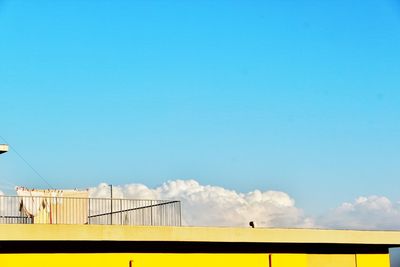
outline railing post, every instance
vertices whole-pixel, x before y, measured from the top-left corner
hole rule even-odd
[[[113,188],[111,183],[110,187],[111,191],[111,199],[110,197],[111,203],[111,208],[110,219],[110,223],[112,226],[113,222]]]
[[[151,201],[150,212],[151,210],[150,216],[151,216],[150,220],[151,218],[150,223],[151,221],[151,226],[153,226],[153,201]]]
[[[122,211],[122,199],[120,199],[120,206],[119,210],[121,211],[120,214],[120,225],[124,224],[123,223],[122,219],[123,221]]]
[[[179,226],[182,226],[181,217],[181,203],[179,200],[178,204],[179,210]]]
[[[88,217],[87,220],[89,225],[90,223],[90,218],[91,220],[90,214],[91,216],[90,212],[91,206],[91,198],[88,198]]]

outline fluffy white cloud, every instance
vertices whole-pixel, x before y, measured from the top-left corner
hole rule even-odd
[[[375,196],[359,197],[352,202],[345,202],[318,218],[306,216],[302,210],[295,206],[295,201],[287,193],[278,191],[263,191],[257,190],[249,192],[238,192],[221,187],[210,185],[203,185],[194,180],[176,180],[166,182],[156,188],[150,188],[142,184],[130,184],[113,187],[113,194],[115,198],[153,199],[174,200],[182,200],[182,219],[184,225],[199,226],[248,226],[249,221],[254,221],[257,227],[291,227],[347,229],[353,229],[400,230],[400,202],[394,202],[383,196]],[[110,189],[107,184],[102,183],[97,186],[89,189],[89,196],[97,198],[110,198]],[[16,205],[9,199],[0,199],[0,211]],[[4,194],[1,190],[0,196]]]
[[[131,184],[120,186],[114,186],[113,191],[114,196],[120,198],[159,199],[173,199],[182,201],[183,225],[212,226],[248,226],[249,221],[254,221],[256,226],[273,227],[310,227],[314,226],[313,220],[305,216],[301,210],[295,206],[295,202],[287,193],[276,191],[267,191],[263,192],[258,190],[246,193],[242,193],[216,186],[206,185],[202,185],[194,180],[177,180],[173,181],[169,181],[156,188],[149,188],[142,184]],[[109,197],[110,194],[109,187],[103,183],[89,190],[90,197]]]
[[[351,203],[346,202],[318,220],[321,225],[328,228],[345,229],[383,229],[387,230],[400,229],[400,202],[393,202],[387,198],[382,196],[369,196],[367,197],[359,197]]]
[[[400,202],[393,202],[384,196],[376,196],[360,197],[352,202],[344,202],[335,209],[316,219],[305,216],[303,211],[296,206],[294,200],[287,193],[278,191],[264,191],[257,190],[245,193],[239,192],[221,187],[209,185],[202,185],[194,180],[177,180],[166,182],[157,188],[150,188],[142,184],[129,184],[121,186],[114,186],[113,194],[117,198],[158,199],[182,200],[183,225],[212,226],[248,226],[248,221],[254,221],[257,227],[294,227],[346,229],[400,229]],[[89,190],[91,197],[109,197],[110,193],[108,185],[103,183]]]

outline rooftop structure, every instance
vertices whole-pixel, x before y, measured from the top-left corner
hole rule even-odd
[[[156,200],[120,199],[112,198],[89,198],[86,190],[82,191],[74,190],[31,190],[23,188],[17,188],[18,196],[0,196],[0,224],[75,224],[79,225],[88,224],[96,224],[103,225],[107,224],[118,225],[181,226],[181,208],[180,201]]]
[[[185,267],[189,266],[200,267],[337,267],[390,267],[389,248],[400,247],[400,231],[364,231],[342,230],[303,229],[236,228],[224,227],[181,227],[180,201],[143,200],[104,198],[88,198],[88,191],[68,190],[33,190],[17,187],[18,196],[0,196],[0,266],[5,267],[29,266],[34,267],[66,266],[83,267],[91,266],[102,267],[116,266],[135,267]]]

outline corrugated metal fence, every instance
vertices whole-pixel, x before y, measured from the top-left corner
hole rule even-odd
[[[181,226],[181,201],[151,200],[121,199],[97,198],[48,197],[30,196],[0,196],[0,223],[5,224],[104,224],[131,225],[177,226]]]

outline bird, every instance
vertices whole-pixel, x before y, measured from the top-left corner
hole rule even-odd
[[[250,221],[249,223],[250,227],[255,228],[255,225],[253,221]]]

